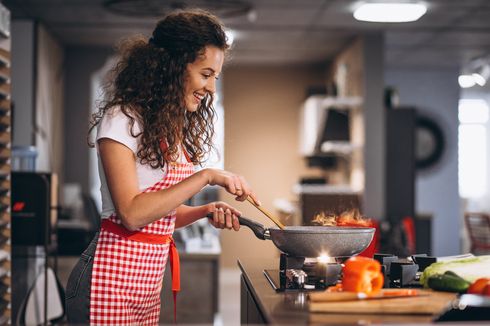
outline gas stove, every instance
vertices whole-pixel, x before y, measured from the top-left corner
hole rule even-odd
[[[281,252],[279,269],[268,269],[264,270],[264,274],[274,289],[279,292],[284,291],[300,291],[323,290],[332,285],[336,284],[340,278],[342,269],[342,265],[335,260],[320,261],[316,258],[312,259],[303,257],[293,257]]]
[[[273,288],[278,292],[287,291],[321,291],[336,284],[341,280],[342,272],[342,264],[346,257],[324,259],[316,258],[295,257],[282,253],[280,256],[279,269],[268,269],[264,270],[264,274]],[[384,288],[414,288],[421,287],[419,280],[421,275],[425,268],[437,261],[469,257],[468,255],[445,257],[436,257],[425,254],[421,254],[413,255],[407,258],[401,258],[395,255],[387,254],[375,254],[373,258],[380,262],[384,276]]]

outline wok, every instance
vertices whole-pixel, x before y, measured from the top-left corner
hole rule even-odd
[[[317,257],[323,255],[327,255],[331,257],[349,257],[357,254],[363,251],[369,245],[373,238],[375,229],[368,227],[348,227],[326,226],[287,226],[282,230],[276,227],[266,228],[261,224],[244,217],[239,217],[239,223],[251,229],[258,238],[263,240],[270,239],[278,249],[287,254],[298,257]]]

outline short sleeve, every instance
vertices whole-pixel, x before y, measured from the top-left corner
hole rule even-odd
[[[141,129],[138,121],[136,118],[135,120],[132,133],[131,130],[130,119],[121,111],[119,107],[115,107],[106,111],[98,126],[96,141],[98,141],[103,138],[108,138],[116,141],[124,145],[130,149],[136,154],[138,149],[138,137],[135,137],[131,134],[138,135]]]

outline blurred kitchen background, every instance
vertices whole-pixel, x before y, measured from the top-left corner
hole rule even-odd
[[[400,1],[425,4],[426,12],[418,21],[395,23],[357,21],[352,14],[365,1],[343,0],[237,0],[180,1],[146,0],[4,0],[1,7],[0,68],[2,222],[3,238],[2,271],[8,294],[3,299],[4,318],[20,321],[29,318],[32,291],[45,277],[60,280],[54,291],[61,297],[69,272],[99,226],[100,194],[95,150],[87,146],[88,119],[103,96],[104,77],[115,61],[115,46],[121,38],[137,34],[149,36],[158,18],[175,8],[196,7],[210,10],[224,21],[233,44],[230,58],[225,65],[218,90],[216,143],[220,153],[211,157],[205,166],[224,168],[246,177],[264,206],[289,225],[307,225],[320,212],[335,213],[355,209],[375,220],[382,235],[379,249],[403,254],[422,253],[439,256],[488,252],[489,244],[479,247],[469,233],[470,220],[476,222],[478,232],[487,232],[478,221],[490,221],[489,127],[490,73],[490,2],[483,0],[454,1],[450,0]],[[183,263],[182,286],[178,307],[180,322],[222,325],[238,324],[240,315],[239,271],[236,262],[239,257],[277,258],[279,252],[271,242],[258,240],[249,229],[217,231],[202,221],[176,233]],[[244,215],[270,227],[272,223],[249,203],[239,203],[222,191],[211,186],[190,201],[194,205],[220,199],[236,206]],[[171,301],[168,286],[165,293],[165,321],[171,322]],[[63,318],[61,303],[47,312],[50,319]]]

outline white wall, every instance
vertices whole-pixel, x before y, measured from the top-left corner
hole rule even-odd
[[[459,87],[457,81],[459,71],[458,67],[433,69],[425,68],[396,68],[390,67],[385,70],[385,80],[387,86],[394,86],[399,92],[401,105],[414,106],[419,111],[436,118],[444,131],[446,143],[446,148],[442,160],[433,168],[427,171],[417,173],[416,182],[416,213],[421,214],[429,214],[433,216],[432,229],[432,254],[437,256],[444,255],[451,255],[460,253],[461,243],[460,233],[462,226],[458,185],[457,152]]]
[[[469,211],[481,211],[490,212],[490,173],[487,171],[490,171],[490,166],[487,166],[486,183],[487,181],[487,190],[485,194],[479,198],[472,198],[471,200],[467,200],[467,206],[464,208]],[[467,89],[463,89],[461,93],[461,99],[480,99],[485,100],[488,106],[490,106],[490,90],[487,84],[484,88],[477,86]],[[486,122],[487,134],[487,162],[490,162],[490,120]]]

